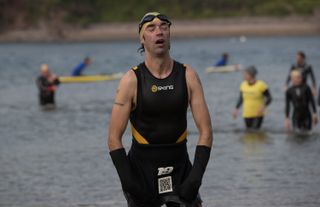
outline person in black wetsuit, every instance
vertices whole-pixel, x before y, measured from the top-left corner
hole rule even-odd
[[[303,77],[300,72],[301,71],[296,70],[291,72],[291,77],[293,85],[286,91],[286,101],[285,110],[286,118],[285,123],[285,127],[289,132],[291,129],[291,125],[289,115],[290,117],[290,111],[291,105],[293,106],[292,123],[294,129],[302,131],[308,131],[312,129],[312,124],[317,124],[318,121],[316,109],[316,105],[311,90],[309,86],[303,82]],[[310,110],[310,106],[312,109],[312,115]]]
[[[302,76],[302,83],[304,84],[308,84],[309,77],[310,79],[311,77],[312,85],[312,92],[315,97],[316,95],[316,91],[317,87],[316,83],[316,79],[311,65],[310,65],[305,62],[306,56],[304,52],[302,51],[298,51],[296,55],[296,64],[293,64],[290,69],[289,74],[287,78],[286,84],[285,88],[287,89],[290,85],[291,81],[291,72],[294,70],[299,70]]]
[[[211,121],[200,80],[194,69],[187,65],[179,63],[170,57],[170,31],[171,21],[164,15],[156,12],[146,13],[140,22],[139,29],[141,48],[144,52],[144,62],[128,71],[121,80],[117,91],[109,125],[108,144],[110,155],[118,173],[127,202],[129,207],[159,207],[164,204],[169,207],[177,206],[194,207],[201,207],[202,202],[198,193],[210,154],[213,139]],[[199,136],[193,164],[190,162],[186,145],[187,139],[187,109],[189,105],[199,132]],[[129,118],[132,132],[132,144],[128,156],[122,144],[122,136],[126,128]]]
[[[55,96],[56,86],[60,83],[57,77],[53,74],[51,72],[49,69],[47,64],[42,64],[40,68],[40,76],[37,78],[36,83],[38,87],[39,91],[39,104],[42,106],[55,105]]]

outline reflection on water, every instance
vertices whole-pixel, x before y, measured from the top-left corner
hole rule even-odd
[[[268,136],[266,132],[262,131],[248,131],[239,137],[244,146],[244,153],[250,156],[263,153],[263,151],[270,140],[268,140]]]
[[[139,46],[137,42],[123,41],[119,42],[52,44],[6,44],[0,45],[0,162],[0,206],[38,207],[43,206],[104,206],[121,207],[126,206],[117,174],[114,168],[105,145],[108,122],[118,81],[86,84],[60,84],[56,98],[57,106],[54,110],[44,111],[38,106],[37,93],[34,81],[40,64],[46,62],[57,75],[70,74],[70,69],[87,54],[91,55],[93,63],[88,70],[88,74],[119,72],[124,72],[141,61],[142,57],[135,51]],[[307,37],[271,38],[248,38],[245,43],[239,43],[228,38],[176,40],[172,43],[172,55],[180,61],[191,65],[197,70],[201,79],[214,127],[215,146],[202,184],[201,193],[205,206],[262,207],[272,206],[291,207],[320,207],[320,201],[320,137],[319,128],[315,128],[314,133],[306,137],[287,134],[283,129],[284,113],[284,99],[282,88],[290,66],[297,50],[305,50],[308,56],[308,61],[315,66],[316,77],[320,77],[320,72],[317,68],[320,64],[320,37]],[[238,63],[244,66],[254,64],[258,67],[259,73],[258,77],[264,80],[269,84],[274,100],[269,109],[261,132],[246,132],[242,119],[233,121],[230,114],[236,102],[242,77],[240,73],[206,74],[202,71],[225,51],[230,52],[230,63]],[[189,138],[188,147],[192,160],[198,135],[189,110],[188,117]],[[128,130],[123,137],[125,147],[130,145],[131,136]]]

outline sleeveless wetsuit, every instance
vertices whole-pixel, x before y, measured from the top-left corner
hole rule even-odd
[[[313,95],[309,86],[305,84],[304,84],[300,86],[293,86],[288,89],[286,93],[286,117],[289,117],[290,113],[290,106],[292,103],[293,107],[293,111],[292,120],[293,126],[295,129],[306,130],[311,130],[312,126],[312,116],[310,110],[310,105],[312,108],[313,113],[316,113],[316,107]]]
[[[185,73],[185,66],[177,62],[174,62],[172,72],[167,78],[161,79],[154,77],[144,63],[132,69],[135,73],[137,78],[137,101],[135,110],[130,113],[130,120],[132,127],[133,142],[130,150],[128,154],[128,158],[136,178],[133,182],[137,182],[146,196],[149,203],[144,203],[133,198],[129,193],[125,192],[129,207],[153,206],[157,207],[163,204],[170,206],[170,202],[180,202],[177,191],[180,185],[185,179],[189,173],[192,167],[189,159],[186,145],[187,129],[187,120],[188,94]],[[201,200],[199,198],[192,204],[184,206],[196,206]]]
[[[188,104],[188,94],[185,76],[185,67],[181,64],[175,61],[173,67],[171,74],[167,77],[163,79],[159,79],[153,76],[143,63],[133,69],[137,77],[138,82],[137,93],[137,104],[135,109],[130,116],[130,121],[132,125],[132,131],[134,139],[141,144],[170,144],[180,142],[186,139],[187,131],[187,120],[186,116]]]

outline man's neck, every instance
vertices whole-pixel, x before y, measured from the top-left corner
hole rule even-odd
[[[145,63],[150,72],[156,77],[161,79],[166,77],[169,76],[172,70],[173,61],[170,56],[169,53],[163,56],[151,56],[151,55],[146,53],[145,56]]]
[[[250,85],[254,85],[256,83],[256,79],[251,79],[253,80],[249,80],[248,83]]]

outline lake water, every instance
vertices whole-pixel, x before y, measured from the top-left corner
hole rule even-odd
[[[118,177],[105,146],[107,127],[113,102],[114,93],[117,86],[117,81],[85,84],[62,84],[56,94],[57,109],[52,111],[44,111],[38,106],[36,82],[40,63],[47,63],[52,70],[59,75],[68,75],[73,67],[87,55],[92,57],[93,63],[85,73],[89,74],[123,72],[142,61],[143,57],[137,51],[138,41],[118,41],[113,42],[49,44],[41,43],[17,44],[0,44],[0,206],[42,207],[89,206],[106,206],[119,207],[126,206],[125,200],[122,194]],[[320,37],[284,37],[250,38],[245,42],[240,42],[238,38],[188,39],[173,40],[171,53],[176,60],[189,64],[197,70],[202,80],[214,127],[214,147],[200,191],[204,201],[204,206],[235,207],[267,207],[271,206],[284,207],[320,207],[320,129],[316,127],[312,135],[303,137],[286,134],[283,129],[284,115],[284,100],[283,87],[290,65],[294,62],[296,50],[304,50],[307,55],[307,61],[313,65],[317,78],[320,78]],[[255,64],[259,71],[258,78],[268,82],[273,100],[260,133],[245,132],[242,118],[232,121],[231,114],[238,97],[239,85],[242,80],[241,73],[213,74],[206,75],[203,70],[212,64],[225,51],[230,52],[230,63],[239,63],[244,66]],[[189,151],[192,158],[197,138],[197,132],[189,110],[188,114],[189,128]],[[124,137],[125,146],[130,146],[130,133],[128,130]]]

